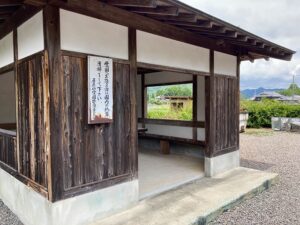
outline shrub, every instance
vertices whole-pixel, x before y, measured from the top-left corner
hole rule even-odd
[[[277,101],[265,99],[261,101],[256,101],[242,100],[241,103],[241,109],[245,110],[249,113],[249,117],[247,126],[251,128],[271,127],[271,118],[274,117],[300,117],[300,105],[293,105]]]

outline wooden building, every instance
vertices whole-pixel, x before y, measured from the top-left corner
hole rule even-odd
[[[139,139],[164,140],[164,143],[184,143],[203,154],[204,171],[207,177],[239,166],[239,70],[241,61],[274,58],[289,61],[295,52],[271,42],[175,0],[84,0],[9,0],[0,2],[0,197],[26,225],[42,225],[85,224],[124,209],[139,201],[140,167],[138,141],[138,127],[146,128]],[[190,82],[193,86],[193,121],[148,120],[145,115],[145,90],[148,86]],[[104,73],[105,93],[99,93],[93,76],[95,69]],[[99,104],[102,94],[105,99],[104,105]]]

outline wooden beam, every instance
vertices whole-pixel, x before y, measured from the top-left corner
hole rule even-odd
[[[0,0],[0,7],[3,6],[8,6],[21,5],[23,2],[23,0]]]
[[[160,153],[163,154],[170,154],[170,145],[169,141],[165,140],[160,140]]]
[[[194,14],[180,13],[176,16],[161,16],[155,15],[157,16],[151,16],[151,18],[158,20],[166,21],[170,21],[185,22],[189,22],[193,23],[197,22],[197,16]]]
[[[129,50],[130,72],[130,108],[131,114],[129,124],[130,122],[130,157],[131,155],[130,163],[130,167],[131,173],[134,178],[138,178],[138,136],[137,129],[138,131],[138,126],[137,119],[138,121],[137,106],[137,51],[137,34],[136,29],[132,28],[129,28],[128,36],[129,46]]]
[[[198,81],[197,77],[198,77],[197,75],[193,75],[193,90],[192,88],[193,94],[193,110],[192,108],[193,112],[192,114],[193,118],[193,122],[197,122],[198,106],[197,108],[198,104],[197,105],[198,101]],[[193,130],[193,140],[197,141],[198,131],[197,126],[196,128],[194,125]]]
[[[169,21],[165,20],[168,24],[177,26],[185,28],[191,27],[200,28],[212,28],[212,22],[210,21],[199,20],[196,22],[195,23],[189,22],[172,21],[172,20]]]
[[[156,0],[106,0],[107,3],[116,6],[120,6],[137,7],[145,7],[154,8],[158,5],[157,4]]]
[[[177,16],[178,14],[178,9],[177,7],[169,6],[159,6],[155,8],[149,8],[131,7],[126,7],[126,10],[136,13],[150,15],[160,15],[173,16]]]
[[[205,148],[206,146],[205,153],[206,157],[211,157],[213,154],[215,146],[215,137],[214,133],[216,128],[216,121],[215,114],[216,110],[215,97],[216,92],[215,91],[215,83],[214,62],[214,51],[210,49],[210,76],[205,78],[205,124],[206,122],[205,131]]]
[[[238,42],[239,41],[246,42],[248,41],[248,36],[244,35],[242,35],[238,34],[237,37]]]
[[[176,126],[189,127],[204,128],[205,126],[205,121],[193,121],[177,120],[161,119],[157,119],[139,118],[138,121],[140,123],[150,124],[163,125]]]
[[[215,41],[209,38],[195,36],[193,33],[165,23],[160,22],[156,20],[126,11],[126,10],[115,7],[96,0],[88,0],[84,1],[72,0],[68,0],[67,2],[59,0],[53,0],[50,4],[57,6],[64,9],[69,10],[86,15],[100,19],[106,20],[115,23],[133,28],[143,31],[151,33],[183,42],[207,48],[211,48],[221,52],[235,55],[239,52],[235,47],[229,44],[225,46],[227,47],[218,46]],[[163,18],[177,18],[174,16],[162,16],[154,15],[152,16]],[[195,15],[192,15],[195,22],[197,19]],[[183,15],[180,13],[178,17],[180,18]],[[182,14],[187,15],[191,16],[191,14]]]
[[[47,0],[24,0],[24,4],[35,6],[39,7],[41,6],[45,6],[47,4]]]
[[[0,15],[7,15],[11,14],[17,10],[18,8],[14,6],[9,6],[1,7],[0,5]]]
[[[2,38],[14,29],[18,27],[20,25],[25,21],[32,17],[33,15],[37,13],[40,9],[39,7],[29,6],[30,5],[22,7],[21,7],[15,12],[13,17],[11,17],[5,21],[3,25],[1,25],[0,30],[0,39]]]
[[[49,140],[51,144],[51,148],[48,148],[52,150],[48,156],[47,170],[48,168],[48,181],[49,201],[53,202],[62,199],[64,189],[63,182],[63,164],[61,155],[62,153],[61,145],[62,139],[57,137],[62,137],[61,129],[62,113],[62,108],[60,99],[62,95],[62,87],[60,86],[61,72],[60,74],[61,64],[60,47],[59,8],[47,5],[44,10],[44,31],[46,55],[45,63],[46,63],[48,67],[49,78],[50,101],[48,104],[51,110],[50,111],[49,119],[50,127],[47,131],[49,135]]]

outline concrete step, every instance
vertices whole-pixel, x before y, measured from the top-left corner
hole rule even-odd
[[[129,210],[119,213],[93,224],[94,225],[166,225],[170,224],[175,225],[205,224],[218,216],[224,211],[235,206],[245,199],[248,199],[269,188],[279,179],[277,174],[240,167],[212,178],[203,178],[194,182],[180,187],[152,198],[144,200]]]

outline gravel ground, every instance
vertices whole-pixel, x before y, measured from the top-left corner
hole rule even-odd
[[[248,225],[252,224],[275,225],[300,225],[300,134],[278,132],[274,133],[269,131],[263,132],[250,131],[249,134],[241,134],[241,162],[242,166],[262,170],[278,173],[280,177],[279,183],[270,189],[255,197],[242,203],[236,207],[224,213],[209,225]],[[0,225],[23,225],[18,220],[0,200]]]
[[[22,224],[14,214],[5,206],[1,200],[0,201],[0,225],[22,225]]]
[[[241,134],[241,162],[242,166],[262,170],[278,173],[280,181],[277,185],[255,197],[242,203],[236,207],[224,213],[209,225],[248,225],[252,224],[275,225],[300,225],[300,134],[280,132],[276,133],[256,134]]]

